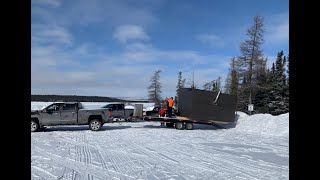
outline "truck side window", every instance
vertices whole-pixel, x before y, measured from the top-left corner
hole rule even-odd
[[[62,111],[63,110],[75,110],[75,105],[77,104],[64,104],[63,107]]]
[[[61,105],[57,104],[53,104],[53,105],[47,107],[47,111],[59,111],[59,106]]]
[[[118,104],[117,106],[117,110],[123,110],[124,108],[124,104]]]

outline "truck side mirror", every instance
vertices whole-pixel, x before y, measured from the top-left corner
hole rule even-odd
[[[48,111],[45,109],[43,109],[42,112],[45,113]]]

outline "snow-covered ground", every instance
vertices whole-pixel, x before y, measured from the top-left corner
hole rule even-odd
[[[237,124],[225,125],[226,129],[221,129],[208,125],[195,125],[193,130],[177,130],[173,128],[161,127],[159,122],[106,123],[101,131],[93,132],[86,126],[69,126],[49,127],[43,132],[31,133],[31,169],[32,179],[71,179],[84,180],[89,179],[159,179],[163,180],[172,179],[191,179],[220,179],[232,180],[255,179],[289,179],[289,113],[276,116],[266,114],[256,114],[251,116],[238,112]],[[38,106],[41,102],[35,104],[32,102],[33,107]]]

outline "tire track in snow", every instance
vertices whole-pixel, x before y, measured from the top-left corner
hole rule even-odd
[[[227,169],[231,170],[233,172],[240,172],[246,174],[251,178],[255,177],[259,179],[262,176],[257,176],[254,174],[266,174],[264,175],[274,174],[275,168],[278,168],[274,165],[273,168],[264,168],[259,165],[260,164],[254,165],[255,164],[245,162],[240,158],[236,155],[223,152],[216,150],[210,150],[210,152],[208,152],[197,150],[198,153],[201,153],[200,157],[207,157],[207,159],[197,158],[204,161],[212,160],[210,161],[213,162],[223,162],[218,164],[214,163],[219,167],[223,167],[224,170]],[[211,156],[215,154],[221,154],[223,155],[219,157],[215,156]],[[177,148],[180,149],[186,149],[184,148]],[[180,146],[184,146],[182,145],[177,145]],[[256,172],[260,172],[261,173],[256,173]],[[259,162],[254,162],[257,163]]]
[[[45,170],[39,167],[35,166],[31,166],[31,169],[32,173],[33,173],[41,177],[41,179],[56,179],[59,177],[57,176],[56,176]]]
[[[71,144],[75,145],[76,151],[76,161],[82,162],[80,157],[83,155],[79,154],[83,152],[82,151],[78,149],[83,146],[89,147],[98,151],[102,159],[100,159],[103,168],[106,169],[111,172],[119,172],[119,174],[123,174],[125,176],[129,176],[126,171],[125,173],[119,165],[120,164],[124,164],[120,161],[127,162],[127,161],[131,162],[132,166],[129,167],[134,171],[139,171],[134,168],[138,165],[134,163],[133,164],[132,160],[124,155],[121,156],[125,158],[125,159],[118,160],[116,159],[120,159],[109,154],[116,154],[120,153],[115,150],[110,151],[108,146],[115,144],[119,144],[118,142],[111,140],[107,141],[101,142],[95,140],[100,139],[98,138],[94,140],[96,141],[89,141],[94,143],[93,145],[91,144],[65,137],[64,137],[60,139],[58,139],[70,144]],[[110,160],[112,166],[114,167],[114,171],[111,170],[106,164],[106,158]],[[138,159],[142,157],[136,155],[137,159]],[[107,144],[109,145],[104,147],[103,144]],[[103,140],[106,140],[107,136],[103,136],[106,138]],[[103,146],[103,150],[101,147],[102,146]],[[128,170],[129,169],[125,170],[128,171]]]
[[[88,174],[93,175],[99,178],[106,179],[112,179],[115,177],[120,177],[120,179],[133,179],[133,177],[131,176],[120,174],[115,172],[107,171],[106,169],[102,169],[102,168],[81,162],[74,161],[67,158],[63,158],[54,154],[47,152],[44,150],[38,147],[34,147],[38,150],[38,153],[45,155],[51,159],[54,162],[61,165],[73,170],[80,172],[84,174]]]
[[[215,173],[218,171],[228,171],[233,174],[237,175],[241,174],[246,175],[247,178],[255,178],[259,179],[262,176],[256,176],[254,172],[259,172],[264,171],[264,174],[269,174],[274,170],[272,169],[260,168],[258,165],[258,167],[249,163],[244,162],[235,160],[232,159],[235,158],[240,159],[236,155],[225,153],[223,154],[228,157],[220,158],[212,155],[212,153],[202,153],[203,155],[199,157],[209,157],[213,163],[206,165],[196,160],[190,159],[191,155],[189,150],[182,145],[177,145],[183,147],[173,147],[169,149],[162,146],[157,146],[153,145],[152,147],[158,151],[163,152],[167,152],[164,154],[155,152],[155,154],[159,154],[175,161],[184,166],[187,166],[201,170],[206,170],[210,172]],[[201,161],[208,162],[208,159],[196,158]],[[222,152],[214,150],[218,154]],[[253,169],[249,172],[248,174],[248,169]],[[182,156],[176,156],[178,155],[184,155]],[[219,161],[221,163],[215,163]]]
[[[116,154],[106,153],[108,154],[106,154],[112,163],[113,167],[114,167],[116,172],[118,172],[122,174],[126,174],[123,168],[127,166],[122,166],[120,165],[124,160]],[[89,146],[85,145],[87,146],[82,146],[82,151],[84,155],[85,153],[84,159],[85,157],[84,162],[91,164],[91,153],[89,149],[87,147]],[[88,136],[84,135],[80,137],[80,142],[87,142],[87,137]],[[94,146],[96,150],[97,147],[100,147],[95,143],[96,146],[92,145],[90,146]],[[102,163],[103,164],[105,164],[104,159]],[[120,178],[122,176],[117,176],[117,178]],[[79,142],[78,138],[77,141],[78,142]],[[91,178],[89,175],[89,179]]]
[[[158,176],[162,177],[166,177],[168,176],[164,173],[158,172],[153,172],[149,170],[156,168],[154,167],[156,166],[149,163],[150,161],[154,163],[154,164],[158,164],[158,160],[159,156],[147,157],[148,161],[146,161],[141,162],[141,156],[134,154],[125,152],[124,154],[121,154],[121,152],[111,152],[107,153],[105,150],[104,152],[112,162],[113,165],[122,167],[123,168],[117,170],[124,172],[128,172],[131,174],[136,173],[137,176],[143,172],[150,178],[153,179],[158,179]],[[136,149],[138,148],[127,141],[128,140],[121,139],[121,143],[116,139],[112,139],[108,137],[104,138],[104,143],[101,143],[97,142],[99,147],[103,147],[108,150],[108,147],[103,145],[103,144],[107,144],[113,146],[116,144],[118,145],[115,147],[119,147],[122,149]],[[186,179],[180,175],[179,179]],[[144,151],[139,151],[143,154],[145,154]],[[132,158],[137,158],[133,162]],[[140,175],[138,178],[141,179]],[[144,161],[146,158],[146,157],[144,157]],[[119,158],[121,159],[119,162]],[[136,167],[139,166],[139,168]]]
[[[120,173],[125,174],[129,172],[134,172],[138,170],[134,167],[138,166],[127,156],[129,155],[118,153],[120,152],[113,151],[109,151],[107,150],[110,149],[106,146],[103,146],[103,144],[114,145],[115,143],[120,144],[116,141],[115,141],[108,137],[107,136],[104,143],[101,143],[95,142],[96,145],[102,153],[104,157],[106,156],[110,161],[115,170]],[[106,153],[106,151],[102,151],[102,147],[108,151]]]
[[[179,165],[181,165],[179,160],[175,159],[174,160],[166,158],[167,157],[159,156],[160,155],[156,152],[153,152],[150,150],[137,144],[135,144],[130,141],[125,141],[125,144],[130,145],[130,147],[133,147],[138,150],[142,153],[145,154],[150,157],[152,163],[153,162],[155,164],[159,164],[159,161],[163,162],[163,164],[174,166]],[[157,180],[158,179],[156,175],[151,170],[151,169],[157,167],[154,165],[149,164],[149,167],[145,167],[147,168],[142,171],[148,171],[150,176],[154,176]],[[187,179],[181,174],[176,172],[177,175],[180,176],[179,179]],[[162,172],[156,172],[161,174],[164,176],[166,176],[166,174]],[[169,168],[168,171],[170,171]]]

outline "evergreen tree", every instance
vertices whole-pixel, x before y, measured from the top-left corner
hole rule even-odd
[[[150,102],[154,102],[156,105],[160,105],[161,101],[161,86],[162,88],[160,81],[160,76],[161,70],[157,70],[151,78],[150,81],[151,83],[148,88],[148,99]]]
[[[270,92],[271,94],[271,101],[269,104],[270,109],[270,113],[274,115],[277,115],[285,113],[289,111],[289,106],[288,98],[290,97],[286,97],[286,90],[287,92],[286,86],[286,82],[285,67],[286,59],[285,55],[283,58],[283,51],[279,51],[281,52],[278,52],[276,62],[274,67],[273,65],[273,70],[274,72],[272,76],[272,88]]]
[[[267,60],[266,58],[264,66],[261,66],[259,70],[257,72],[257,82],[256,87],[257,85],[257,90],[255,94],[255,98],[253,102],[255,107],[255,109],[254,107],[256,113],[269,113],[269,111],[268,104],[270,100],[269,96],[269,92],[271,87],[269,82],[267,81],[269,80],[268,78],[269,72],[266,67],[266,64]]]
[[[178,82],[176,88],[175,104],[176,107],[178,107],[179,97],[179,91],[181,87],[182,89],[182,72],[179,72],[178,77]]]

